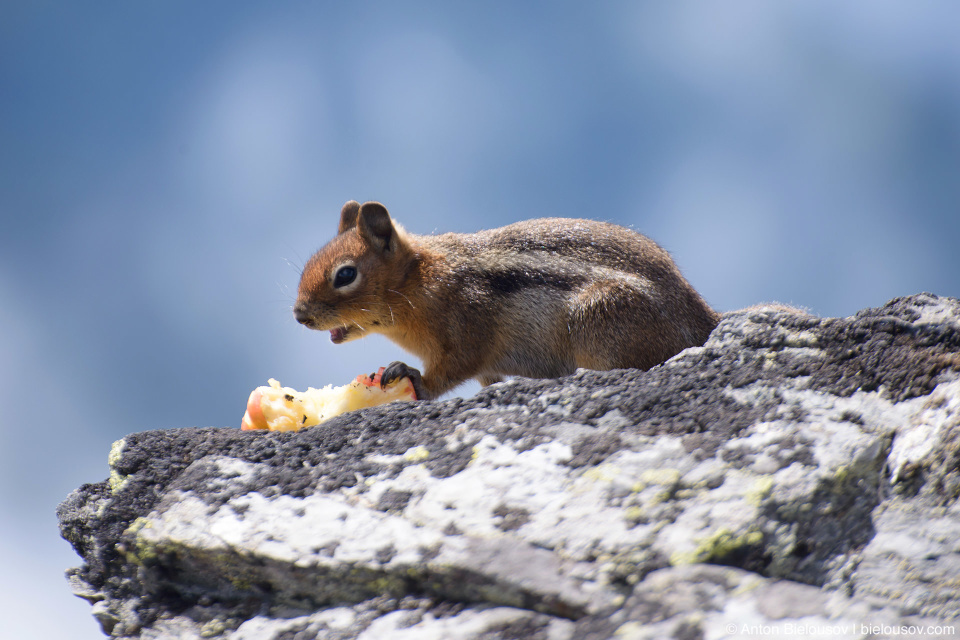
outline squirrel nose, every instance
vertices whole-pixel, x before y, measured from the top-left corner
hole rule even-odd
[[[309,327],[312,322],[312,317],[307,309],[305,304],[297,302],[292,310],[296,321]]]

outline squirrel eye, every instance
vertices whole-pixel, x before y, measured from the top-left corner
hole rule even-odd
[[[356,279],[357,274],[357,270],[354,266],[345,265],[338,269],[334,277],[333,287],[340,288],[348,285]]]

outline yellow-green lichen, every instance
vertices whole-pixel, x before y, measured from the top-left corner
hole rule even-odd
[[[636,524],[641,523],[647,520],[649,516],[644,508],[640,506],[629,506],[625,511],[624,516],[625,520],[632,526]]]
[[[430,452],[425,446],[416,446],[406,451],[403,455],[403,460],[412,463],[418,463],[430,458]]]
[[[649,469],[642,472],[641,477],[641,481],[649,485],[674,486],[679,484],[681,476],[679,470],[670,468],[662,469]]]
[[[640,547],[624,550],[615,554],[602,554],[596,559],[601,571],[605,576],[605,581],[618,584],[634,585],[640,582],[651,566],[659,561],[654,552],[645,547]]]
[[[222,635],[227,629],[227,625],[221,620],[215,619],[207,622],[202,625],[199,634],[203,638],[209,638]]]
[[[665,469],[650,469],[646,470],[641,474],[640,483],[644,488],[648,488],[652,486],[662,488],[650,500],[651,504],[656,504],[668,501],[675,498],[678,490],[681,488],[681,474],[678,469],[667,468]]]
[[[786,347],[803,348],[815,348],[819,346],[819,343],[817,337],[813,332],[805,331],[794,334],[788,334],[783,342]]]
[[[112,444],[111,449],[108,455],[108,465],[110,469],[110,474],[108,484],[112,493],[115,494],[122,490],[128,480],[128,476],[120,474],[116,469],[116,465],[120,462],[125,444],[125,439],[119,439]]]
[[[244,578],[238,577],[232,577],[228,576],[228,579],[233,587],[239,591],[246,591],[252,588],[252,583],[248,580]]]
[[[153,527],[150,520],[144,517],[138,517],[130,524],[124,532],[124,536],[137,536],[142,529]]]
[[[738,535],[726,528],[723,528],[700,540],[698,546],[695,550],[686,552],[678,551],[671,554],[670,563],[675,566],[710,562],[726,558],[741,550],[759,545],[763,540],[762,532],[754,530]]]
[[[367,586],[372,591],[376,593],[397,593],[402,591],[404,584],[402,580],[398,577],[387,575],[379,575],[368,581]]]
[[[747,491],[745,497],[748,503],[759,508],[762,504],[772,493],[774,485],[774,479],[770,476],[762,476],[756,480],[752,488]]]
[[[110,467],[115,466],[119,461],[125,445],[125,439],[120,439],[112,443],[111,449],[108,455],[108,463]]]
[[[834,472],[834,476],[833,480],[836,485],[841,485],[848,481],[850,477],[851,473],[850,469],[845,465],[839,465]]]
[[[144,529],[152,527],[152,522],[148,519],[144,517],[137,517],[126,529],[122,535],[126,538],[134,538],[134,543],[133,547],[125,546],[123,552],[127,562],[133,564],[142,565],[146,562],[157,557],[158,553],[155,545],[144,540],[139,534]]]
[[[614,465],[607,464],[603,463],[585,470],[581,477],[587,480],[603,483],[611,483],[621,472],[620,468]]]

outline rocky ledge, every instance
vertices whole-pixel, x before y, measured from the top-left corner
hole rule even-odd
[[[836,320],[760,308],[727,314],[704,347],[689,349],[651,371],[579,372],[561,380],[517,379],[483,389],[475,398],[387,406],[361,411],[297,433],[242,432],[235,428],[174,429],[133,434],[116,443],[109,455],[110,479],[78,488],[58,509],[62,533],[84,561],[67,575],[75,594],[90,601],[105,632],[115,637],[267,639],[550,639],[778,637],[960,637],[960,301],[922,293]]]

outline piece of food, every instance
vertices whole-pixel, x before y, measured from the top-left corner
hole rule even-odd
[[[337,415],[362,408],[374,406],[397,400],[417,400],[412,383],[407,377],[398,379],[381,390],[380,381],[384,368],[380,368],[378,372],[370,376],[361,375],[349,384],[337,387],[330,385],[320,389],[309,388],[303,393],[288,387],[282,387],[275,378],[268,381],[269,386],[258,387],[250,395],[241,426],[242,430],[263,430],[292,431],[316,425]]]

